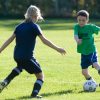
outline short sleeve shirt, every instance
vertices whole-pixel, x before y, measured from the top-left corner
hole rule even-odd
[[[94,42],[94,34],[98,34],[100,30],[100,27],[97,26],[93,24],[86,24],[85,26],[81,27],[80,28],[79,24],[76,24],[74,27],[74,35],[78,35],[79,39],[82,39],[82,43],[79,45],[77,45],[77,52],[82,54],[87,55],[91,53],[96,52],[96,48]]]
[[[27,59],[25,60],[32,58],[34,49],[35,48],[36,38],[39,34],[40,36],[42,32],[41,31],[40,27],[36,24],[32,22],[27,22],[29,23],[24,22],[20,24],[16,27],[16,28],[14,32],[16,36],[16,44],[14,52],[14,58],[17,59]]]

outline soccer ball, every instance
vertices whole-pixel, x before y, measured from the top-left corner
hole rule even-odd
[[[84,83],[83,87],[84,91],[89,92],[95,92],[96,91],[97,83],[93,80],[88,80]]]

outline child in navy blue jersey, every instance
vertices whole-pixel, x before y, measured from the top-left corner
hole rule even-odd
[[[6,42],[1,46],[0,51],[1,52],[15,39],[16,39],[16,45],[14,51],[14,60],[15,60],[17,64],[17,68],[16,66],[9,75],[1,82],[0,83],[0,92],[2,92],[2,91],[15,77],[21,73],[23,69],[27,71],[27,72],[31,74],[35,74],[35,75],[37,79],[35,83],[34,84],[33,89],[31,95],[31,97],[35,97],[39,98],[42,96],[38,96],[38,94],[43,84],[44,78],[44,76],[41,68],[39,64],[36,60],[33,55],[33,52],[35,47],[36,41],[36,37],[38,36],[43,43],[48,46],[60,53],[63,54],[67,53],[66,52],[64,49],[59,47],[55,45],[44,36],[40,28],[36,23],[38,20],[43,20],[43,19],[40,12],[39,8],[35,6],[31,5],[27,10],[25,14],[25,21],[20,24],[16,27],[14,32]]]

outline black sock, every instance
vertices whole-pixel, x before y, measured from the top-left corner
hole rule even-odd
[[[17,68],[14,68],[10,74],[4,79],[5,83],[6,81],[8,85],[11,81],[12,80],[18,75],[19,75],[21,71]]]
[[[98,74],[100,74],[100,68],[98,71]]]
[[[91,77],[87,78],[85,79],[87,80],[91,80],[93,78]]]
[[[39,92],[42,86],[43,82],[42,80],[38,79],[37,79],[34,85],[34,86],[31,96],[36,96]]]

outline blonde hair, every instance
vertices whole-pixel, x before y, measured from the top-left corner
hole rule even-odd
[[[43,17],[41,15],[40,9],[37,7],[33,5],[30,5],[26,12],[24,16],[25,16],[26,21],[33,21],[33,16],[36,16],[37,17],[37,21],[42,21],[43,19]]]

